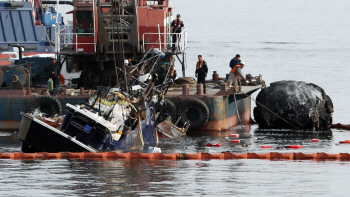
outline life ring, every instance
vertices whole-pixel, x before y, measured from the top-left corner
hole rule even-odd
[[[42,95],[44,96],[39,96],[34,99],[31,103],[31,105],[30,112],[34,112],[37,108],[38,109],[43,113],[45,113],[45,117],[46,115],[47,117],[55,115],[55,114],[62,115],[62,106],[60,102],[57,98],[47,95]]]
[[[208,123],[209,117],[209,110],[206,104],[202,101],[198,99],[186,99],[181,105],[179,111],[179,115],[181,116],[181,120],[183,124],[190,121],[190,125],[189,129],[199,129],[206,125]]]
[[[65,79],[64,75],[60,74],[61,85],[65,85]]]
[[[177,111],[176,107],[172,101],[165,99],[164,98],[164,102],[162,106],[158,101],[155,105],[155,111],[158,112],[159,112],[159,114],[157,118],[157,122],[159,123],[165,120],[166,118],[166,116],[170,116],[172,124],[173,123],[175,123],[177,119]]]

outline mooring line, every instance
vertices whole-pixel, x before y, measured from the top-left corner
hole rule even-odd
[[[272,110],[269,109],[260,103],[256,100],[251,97],[242,91],[240,92],[242,93],[248,97],[250,97],[250,99],[254,101],[261,106],[270,112],[274,115],[281,119],[287,123],[289,124],[296,129],[300,129],[299,128],[295,126],[280,116],[272,111]]]
[[[245,131],[249,131],[245,129],[241,120],[238,109],[236,97],[236,93],[234,93],[234,98],[236,109],[237,115],[243,130]]]

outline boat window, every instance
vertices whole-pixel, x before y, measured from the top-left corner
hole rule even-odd
[[[82,37],[83,36],[93,36],[94,31],[93,16],[93,12],[84,10],[85,11],[77,11],[76,14],[76,33],[80,33]]]

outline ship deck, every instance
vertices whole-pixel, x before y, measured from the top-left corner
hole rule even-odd
[[[227,90],[227,94],[218,94],[220,91],[220,87],[216,86],[215,85],[211,83],[207,83],[206,86],[206,93],[208,93],[203,95],[211,96],[215,96],[213,95],[220,96],[226,96],[234,94],[234,90],[232,88]],[[242,86],[241,88],[241,92],[237,92],[236,94],[237,98],[240,97],[246,97],[246,94],[249,95],[261,88],[261,85],[257,85],[259,86]],[[181,86],[177,86],[175,87],[170,87],[167,92],[166,96],[178,96],[183,94],[182,92],[182,88]],[[196,87],[194,87],[189,89],[189,95],[197,95],[197,91]]]

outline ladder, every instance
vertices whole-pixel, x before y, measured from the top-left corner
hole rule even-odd
[[[103,2],[106,0],[101,0],[103,1],[98,2],[99,16],[100,22],[102,21],[105,30],[108,36],[110,43],[106,51],[107,54],[119,53],[123,53],[130,57],[135,55],[135,52],[139,50],[139,45],[137,17],[137,0],[111,0],[108,2]],[[122,51],[120,51],[119,44],[122,44]]]

